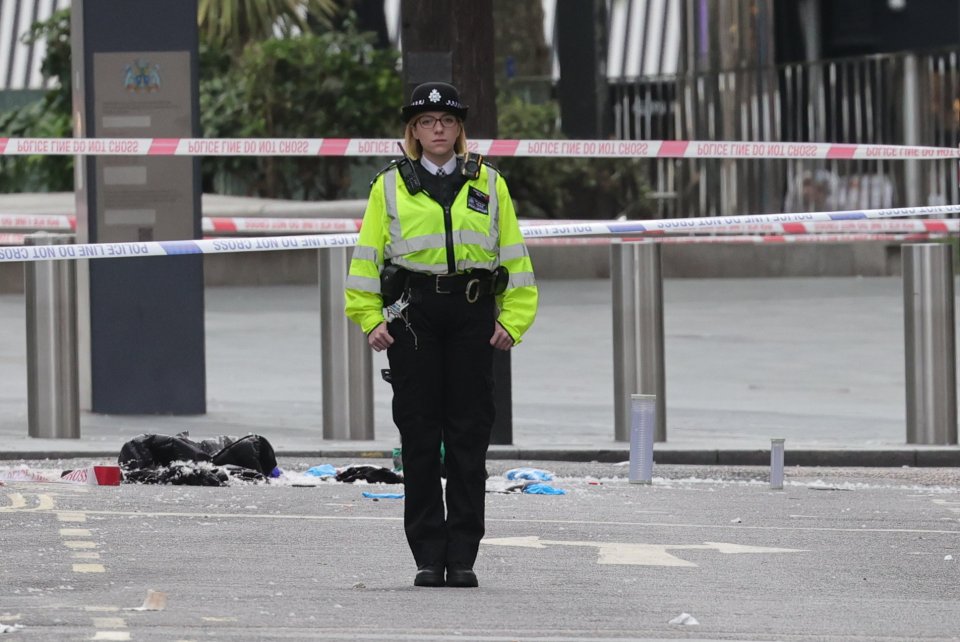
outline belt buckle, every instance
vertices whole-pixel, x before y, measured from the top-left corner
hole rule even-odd
[[[435,293],[440,294],[449,294],[453,293],[449,290],[441,289],[441,282],[446,279],[451,277],[444,275],[436,275],[435,280]]]

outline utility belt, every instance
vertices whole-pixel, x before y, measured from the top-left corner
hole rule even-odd
[[[413,272],[397,266],[391,265],[384,268],[381,277],[381,291],[386,304],[397,299],[407,290],[428,295],[439,295],[464,294],[468,302],[473,303],[483,296],[500,294],[505,290],[509,276],[508,270],[502,266],[493,271],[477,269],[465,273],[449,275],[435,275]]]

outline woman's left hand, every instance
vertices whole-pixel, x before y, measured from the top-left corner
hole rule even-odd
[[[490,343],[494,348],[505,351],[513,347],[514,342],[510,334],[497,322],[495,322],[494,332],[490,340]]]

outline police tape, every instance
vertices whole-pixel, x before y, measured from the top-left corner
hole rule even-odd
[[[622,242],[629,243],[671,245],[724,244],[798,244],[817,243],[832,244],[878,242],[896,243],[930,241],[935,241],[950,238],[949,234],[917,232],[908,234],[886,233],[866,233],[772,234],[726,234],[714,236],[657,236],[623,237]],[[562,237],[560,238],[542,238],[527,240],[527,246],[577,246],[610,245],[615,240],[605,237]]]
[[[0,247],[0,262],[121,258],[293,250],[347,247],[355,245],[359,235],[354,233],[319,235],[187,240],[148,242],[127,242],[65,245],[29,245],[21,247]],[[525,238],[612,236],[626,237],[653,232],[701,230],[728,225],[745,224],[856,220],[960,213],[960,205],[825,212],[767,214],[725,217],[704,217],[685,219],[660,219],[637,221],[580,222],[571,224],[548,224],[524,227],[520,230]]]
[[[679,158],[885,160],[960,159],[960,149],[945,147],[799,142],[644,140],[575,140],[480,139],[468,141],[468,150],[492,157]],[[0,138],[0,155],[159,156],[288,156],[399,156],[398,139],[336,138],[235,138],[231,139],[179,138]]]
[[[778,234],[861,233],[960,232],[960,219],[913,220],[907,219],[867,219],[808,222],[768,223],[749,223],[711,226],[702,232],[713,234]],[[224,217],[202,217],[202,230],[204,234],[230,235],[235,234],[277,234],[287,232],[331,233],[359,231],[362,218],[324,218]],[[0,230],[29,230],[71,232],[76,230],[75,216],[51,215],[0,214]],[[556,219],[521,219],[518,224],[522,227],[559,224]],[[22,235],[0,234],[0,243],[15,244]],[[678,229],[653,232],[659,234],[673,233],[696,234],[698,229]],[[590,223],[590,220],[561,220],[563,225]]]

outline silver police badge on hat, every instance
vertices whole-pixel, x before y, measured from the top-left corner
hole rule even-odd
[[[433,89],[428,96],[429,100],[433,103],[437,103],[441,100],[441,96],[439,92],[435,89]]]

